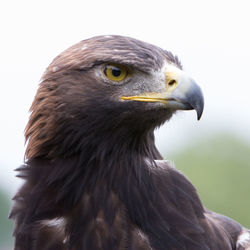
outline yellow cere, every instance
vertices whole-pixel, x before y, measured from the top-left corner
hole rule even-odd
[[[109,80],[115,82],[119,82],[125,80],[127,78],[129,74],[129,70],[126,66],[117,64],[105,64],[103,68],[103,73],[107,78]]]
[[[172,91],[177,87],[180,75],[178,70],[174,68],[173,69],[166,71],[165,75],[166,77],[166,86],[167,92],[171,92]]]

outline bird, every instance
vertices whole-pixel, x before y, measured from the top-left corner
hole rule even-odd
[[[70,47],[57,56],[48,67],[42,77],[36,94],[30,109],[30,116],[25,130],[26,146],[24,164],[19,167],[17,177],[22,178],[24,182],[13,198],[13,204],[9,217],[14,220],[14,250],[237,250],[250,249],[250,231],[232,219],[209,210],[204,207],[193,184],[172,164],[162,157],[155,145],[154,130],[170,120],[177,111],[196,110],[198,120],[202,117],[204,106],[203,93],[196,81],[184,71],[179,58],[169,51],[156,46],[130,37],[115,35],[104,35],[86,39]]]

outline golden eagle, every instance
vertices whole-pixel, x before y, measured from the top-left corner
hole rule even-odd
[[[250,249],[250,232],[234,221],[204,208],[192,184],[176,169],[163,160],[154,143],[154,129],[170,119],[177,110],[196,110],[198,119],[201,117],[204,105],[202,93],[195,81],[182,71],[181,62],[170,52],[136,39],[120,36],[100,36],[85,40],[71,47],[55,58],[44,74],[32,105],[30,118],[25,131],[27,145],[25,164],[18,169],[18,176],[26,180],[14,198],[14,203],[10,216],[15,222],[15,250],[179,250],[235,250]]]

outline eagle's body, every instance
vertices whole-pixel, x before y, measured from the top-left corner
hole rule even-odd
[[[26,138],[28,142],[25,165],[19,168],[19,176],[25,179],[25,183],[14,198],[15,202],[10,217],[15,219],[15,250],[138,250],[210,250],[231,250],[250,249],[250,233],[240,225],[227,217],[210,212],[204,208],[192,184],[178,171],[163,160],[154,143],[154,128],[164,123],[178,109],[196,109],[199,118],[203,108],[203,101],[201,92],[192,79],[183,74],[178,59],[170,53],[152,45],[131,38],[116,36],[98,37],[83,41],[65,51],[54,60],[45,73],[32,106],[30,119],[26,129]]]

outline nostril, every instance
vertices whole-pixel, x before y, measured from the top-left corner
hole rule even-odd
[[[176,80],[172,80],[170,81],[169,81],[168,85],[171,86],[175,85],[176,84]]]

